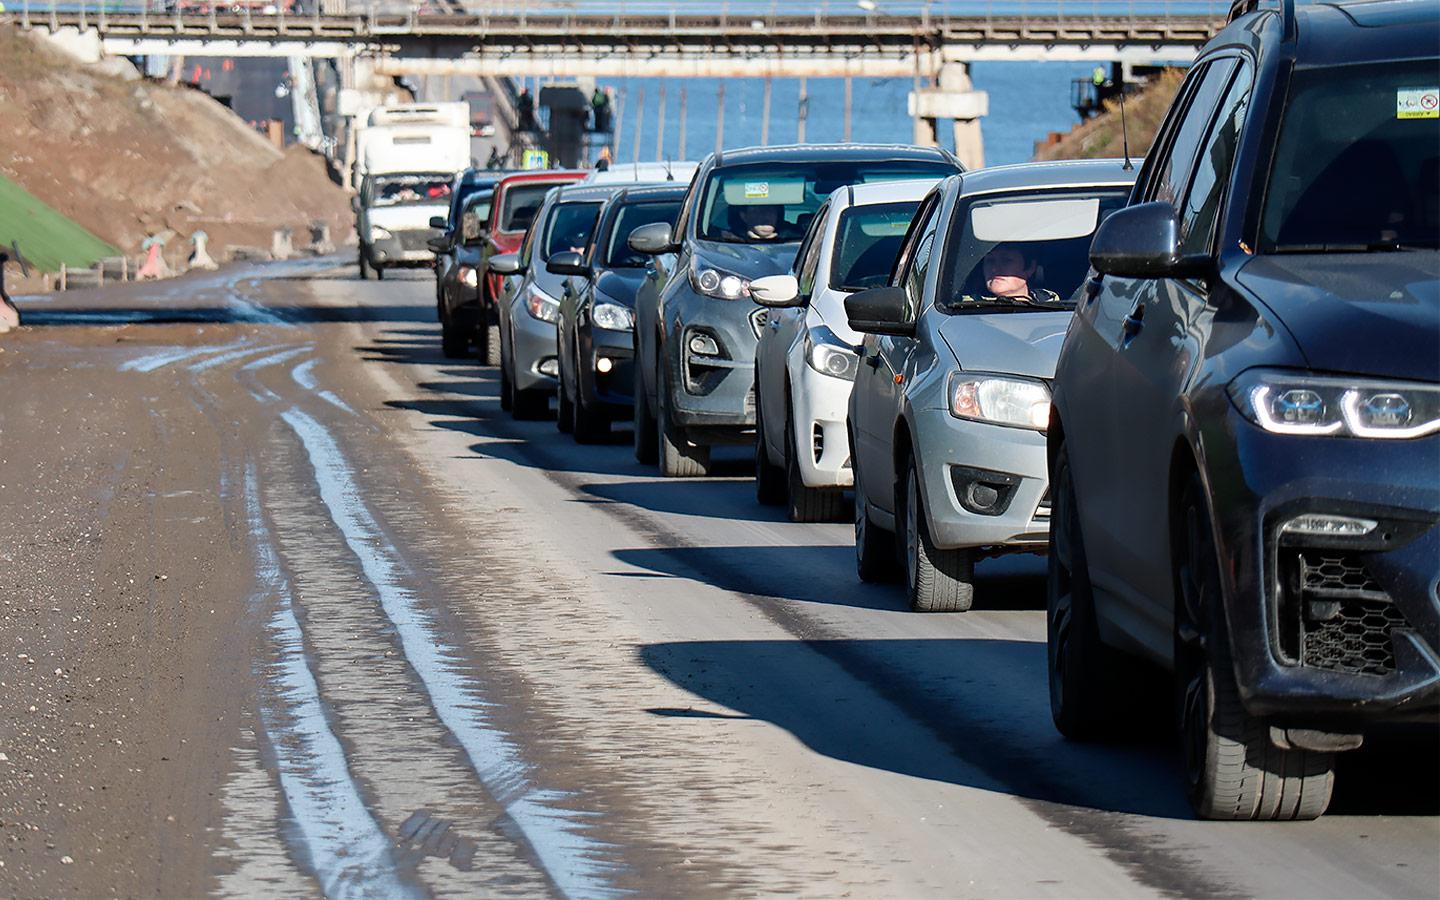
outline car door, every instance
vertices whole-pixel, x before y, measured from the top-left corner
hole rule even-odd
[[[867,335],[862,346],[861,359],[851,405],[856,458],[852,461],[864,480],[867,500],[882,513],[893,515],[895,508],[895,470],[892,445],[895,425],[903,405],[902,386],[895,381],[913,350],[914,339],[908,337]],[[912,322],[924,303],[924,290],[932,259],[940,209],[939,194],[931,194],[917,213],[914,225],[901,251],[892,284],[904,288]]]
[[[766,321],[757,350],[757,366],[764,383],[757,384],[766,417],[765,426],[767,443],[774,459],[783,458],[785,440],[784,425],[789,402],[786,391],[788,354],[799,332],[803,330],[807,306],[816,286],[816,274],[823,243],[822,239],[829,207],[826,203],[816,213],[813,226],[798,251],[792,271],[797,280],[799,305],[791,308],[766,310]]]
[[[1141,409],[1141,399],[1121,393],[1120,356],[1139,335],[1149,331],[1146,345],[1165,338],[1162,313],[1147,321],[1156,307],[1159,287],[1154,280],[1106,276],[1089,285],[1075,324],[1075,346],[1065,370],[1071,381],[1064,386],[1067,400],[1066,432],[1090,574],[1101,619],[1114,623],[1144,650],[1162,658],[1168,656],[1171,630],[1137,588],[1154,582],[1154,575],[1141,575],[1137,570],[1162,565],[1168,573],[1168,547],[1159,561],[1142,555],[1141,548],[1153,547],[1160,526],[1137,500],[1145,492],[1167,493],[1167,484],[1143,481],[1129,467],[1136,457],[1124,449],[1157,421],[1167,419],[1172,409]],[[1236,59],[1205,61],[1192,72],[1158,139],[1131,198],[1136,204],[1162,198],[1173,202],[1188,181],[1202,141],[1234,71]]]

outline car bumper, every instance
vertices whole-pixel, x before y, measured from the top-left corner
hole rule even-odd
[[[634,336],[632,331],[618,331],[594,327],[585,327],[580,330],[580,370],[579,386],[587,404],[593,408],[607,409],[616,414],[629,412],[633,405],[634,371]],[[603,359],[608,361],[608,370],[601,373],[599,362]]]
[[[410,232],[394,232],[391,237],[370,243],[370,258],[373,265],[380,266],[420,266],[432,264],[434,260],[434,252],[424,243],[436,233],[430,230]]]
[[[914,415],[915,452],[927,520],[933,542],[940,548],[1012,548],[1041,551],[1047,545],[1049,526],[1048,478],[1045,435],[1040,432],[961,419],[944,410],[922,410]],[[969,493],[973,490],[994,489],[999,499],[991,507],[1002,511],[992,514],[975,511],[962,502],[962,492]]]
[[[847,428],[848,403],[854,382],[821,374],[802,362],[799,366],[792,365],[792,422],[795,429],[796,465],[804,485],[813,488],[853,486],[853,469],[849,451]]]
[[[1377,721],[1433,720],[1440,711],[1440,493],[1433,464],[1440,455],[1440,435],[1407,442],[1271,435],[1229,409],[1225,446],[1207,454],[1208,487],[1223,559],[1233,560],[1225,583],[1227,624],[1242,700],[1248,711],[1298,726],[1352,731]],[[1301,514],[1331,514],[1378,522],[1371,534],[1348,537],[1298,535],[1283,527]]]
[[[543,389],[553,389],[557,383],[557,329],[555,324],[538,320],[519,307],[513,307],[510,314],[513,355],[513,374],[515,386],[520,390]]]
[[[695,294],[686,283],[666,298],[666,361],[672,421],[688,429],[707,429],[713,432],[731,432],[731,436],[753,429],[755,423],[754,362],[758,331],[755,318],[764,309],[747,300],[717,300]],[[722,353],[718,356],[695,354],[689,346],[693,336],[704,334],[717,342]]]

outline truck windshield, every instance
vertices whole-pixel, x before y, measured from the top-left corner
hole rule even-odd
[[[957,168],[939,160],[932,162],[905,159],[904,160],[820,161],[740,165],[712,170],[705,185],[700,208],[699,235],[703,240],[737,243],[793,243],[801,240],[817,209],[831,192],[847,185],[871,182],[937,178],[957,173]]]
[[[557,203],[549,214],[546,229],[546,237],[541,248],[543,260],[547,260],[555,253],[570,251],[579,253],[583,251],[594,228],[600,207],[599,202]]]
[[[842,212],[837,228],[837,237],[832,256],[830,284],[834,290],[851,292],[887,285],[901,244],[920,201],[906,201],[852,207]]]
[[[376,176],[373,191],[373,207],[419,204],[449,204],[452,190],[450,177],[441,175],[417,174]]]
[[[645,225],[663,222],[673,225],[678,214],[680,203],[679,199],[669,201],[636,203],[624,206],[618,212],[611,230],[609,244],[605,256],[605,266],[612,268],[640,268],[646,264],[648,257],[631,249],[628,244],[628,236],[636,229]]]
[[[499,220],[499,231],[510,233],[525,231],[530,225],[543,202],[545,195],[558,185],[551,182],[511,184],[504,192]]]
[[[1260,252],[1358,252],[1440,247],[1440,109],[1440,63],[1433,59],[1296,70],[1270,171],[1262,217]]]

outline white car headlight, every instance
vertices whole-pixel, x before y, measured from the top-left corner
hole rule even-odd
[[[526,308],[529,314],[535,319],[550,323],[558,323],[559,313],[559,302],[532,284],[527,288],[526,297]]]
[[[1046,431],[1050,417],[1051,394],[1048,387],[1040,381],[1006,376],[974,375],[967,373],[957,373],[951,377],[948,393],[950,413],[958,417],[1002,425]]]
[[[810,367],[821,374],[850,381],[854,381],[858,372],[859,356],[854,347],[843,341],[824,325],[818,325],[806,329],[804,340],[804,356]]]
[[[701,294],[718,299],[733,300],[749,296],[749,281],[736,275],[713,268],[692,265],[690,272],[693,285]]]
[[[468,266],[460,266],[458,272],[460,281],[467,286],[473,288],[478,286],[478,277],[476,268]]]
[[[1414,438],[1440,432],[1440,385],[1335,376],[1317,376],[1302,372],[1256,369],[1238,375],[1227,388],[1231,399],[1245,417],[1267,431],[1276,434],[1397,439]]]
[[[386,229],[377,225],[372,225],[369,234],[369,238],[371,242],[390,239],[393,234]]]
[[[615,331],[633,331],[634,323],[633,313],[623,305],[607,302],[599,302],[594,304],[591,315],[594,325],[600,328]]]

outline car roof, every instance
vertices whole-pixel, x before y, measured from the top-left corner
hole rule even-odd
[[[837,161],[902,160],[929,161],[950,163],[959,168],[959,164],[954,155],[940,148],[930,148],[896,144],[841,143],[837,144],[802,144],[760,147],[718,152],[712,155],[714,168],[753,163],[798,161],[811,162]]]
[[[965,194],[1031,188],[1054,188],[1092,186],[1128,186],[1134,183],[1139,171],[1141,159],[1131,160],[1131,169],[1125,170],[1123,159],[1096,159],[1034,162],[975,169],[961,175],[961,191]]]
[[[620,184],[603,184],[599,185],[591,184],[578,183],[556,188],[555,193],[555,202],[571,202],[594,201],[599,202],[608,199],[624,187]]]
[[[1440,54],[1440,4],[1410,0],[1352,0],[1352,2],[1324,3],[1302,6],[1296,9],[1296,22],[1299,39],[1295,52],[1296,65],[1309,66],[1430,58]]]
[[[584,173],[577,170],[539,170],[514,173],[506,176],[497,183],[497,190],[513,184],[523,183],[546,182],[568,183],[578,180]]]
[[[832,196],[839,195],[842,203],[847,207],[864,205],[921,200],[939,183],[940,178],[911,180],[872,182],[848,186],[837,190]]]
[[[688,189],[688,184],[676,182],[647,185],[620,185],[621,190],[616,194],[613,202],[617,204],[637,202],[656,201],[683,198]]]

